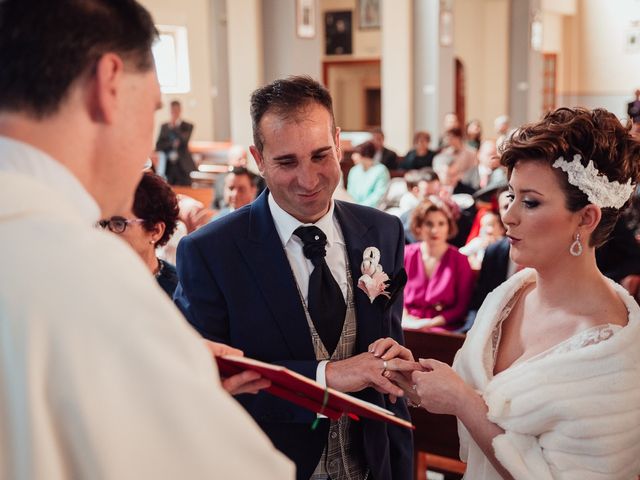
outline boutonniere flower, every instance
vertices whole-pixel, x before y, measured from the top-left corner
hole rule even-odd
[[[358,281],[358,287],[365,292],[371,303],[380,295],[390,298],[390,294],[387,290],[387,283],[390,277],[382,270],[382,266],[379,264],[381,255],[379,249],[375,247],[367,247],[363,254],[363,260],[361,266],[361,271],[362,275]]]

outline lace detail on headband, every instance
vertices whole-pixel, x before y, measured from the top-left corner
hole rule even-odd
[[[624,205],[631,195],[635,188],[630,178],[624,185],[617,181],[611,181],[604,175],[601,174],[590,159],[586,167],[581,164],[582,155],[576,154],[571,162],[565,161],[561,155],[553,164],[553,168],[559,168],[567,173],[569,183],[575,186],[587,195],[589,202],[603,208],[609,207],[619,209]]]

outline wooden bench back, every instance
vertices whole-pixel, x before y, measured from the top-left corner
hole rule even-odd
[[[214,192],[212,188],[193,188],[185,186],[181,186],[174,185],[172,188],[176,194],[180,194],[188,196],[194,199],[200,201],[206,209],[211,206],[213,199]]]

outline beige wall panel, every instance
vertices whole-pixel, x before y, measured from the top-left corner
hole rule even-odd
[[[166,122],[169,117],[169,102],[174,99],[180,100],[183,105],[183,118],[195,123],[192,140],[209,140],[213,138],[213,116],[211,90],[211,72],[210,68],[211,50],[211,38],[209,32],[209,0],[190,0],[186,2],[176,2],[172,0],[139,0],[150,11],[156,24],[175,25],[187,27],[191,84],[191,92],[184,94],[169,94],[163,96],[164,108],[156,114],[156,131],[158,131],[162,122]]]

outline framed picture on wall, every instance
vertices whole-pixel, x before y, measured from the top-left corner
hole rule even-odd
[[[315,0],[296,0],[296,33],[299,38],[314,38],[316,33],[315,19],[316,15]]]
[[[325,13],[325,55],[341,55],[352,54],[352,11],[330,11]]]
[[[381,25],[381,19],[380,2],[383,0],[358,0],[357,4],[358,20],[359,29],[379,29]]]

